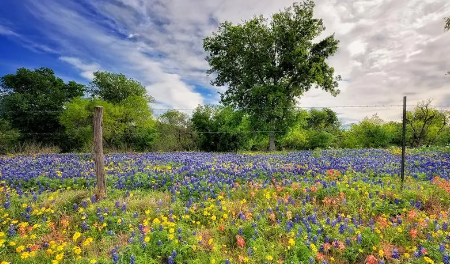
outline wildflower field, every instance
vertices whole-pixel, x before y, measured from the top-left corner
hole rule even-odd
[[[7,263],[291,263],[450,263],[449,253],[450,233],[450,154],[443,152],[417,152],[407,156],[406,179],[401,192],[399,172],[400,155],[386,150],[338,150],[268,154],[147,153],[143,154],[112,154],[106,156],[107,197],[97,200],[95,196],[95,177],[91,155],[69,154],[10,156],[0,157],[0,263]]]

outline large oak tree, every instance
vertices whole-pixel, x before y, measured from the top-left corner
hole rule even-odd
[[[338,84],[339,76],[334,76],[334,69],[325,61],[337,51],[339,41],[335,39],[334,34],[325,37],[321,36],[325,29],[322,20],[313,17],[314,1],[306,0],[275,14],[269,20],[261,16],[235,25],[229,22],[222,23],[216,32],[204,39],[203,45],[207,55],[206,59],[211,67],[208,73],[215,75],[212,85],[229,86],[225,93],[221,94],[221,103],[247,112],[251,118],[252,127],[256,130],[275,131],[270,133],[270,145],[269,150],[275,150],[275,133],[284,131],[291,118],[292,110],[298,98],[313,87],[320,88],[334,95],[338,94]]]

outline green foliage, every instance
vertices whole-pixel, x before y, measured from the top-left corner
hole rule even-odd
[[[157,125],[158,136],[156,140],[154,148],[159,151],[182,151],[186,150],[190,151],[196,149],[197,136],[193,130],[192,123],[189,116],[182,112],[175,110],[169,110],[159,117]]]
[[[328,148],[332,146],[337,137],[340,133],[339,126],[339,122],[336,113],[330,109],[325,108],[321,110],[313,109],[309,111],[300,110],[295,113],[295,120],[289,128],[286,134],[281,138],[281,145],[286,149],[297,149],[295,150],[305,149]]]
[[[387,147],[391,143],[392,139],[392,131],[389,129],[392,128],[392,124],[389,126],[384,125],[382,120],[376,115],[370,118],[366,118],[358,124],[352,124],[350,131],[347,132],[344,142],[344,147],[355,148],[372,148]]]
[[[61,144],[62,137],[55,135],[62,131],[61,127],[58,121],[60,113],[63,109],[63,104],[70,101],[72,98],[83,95],[85,87],[72,81],[65,84],[62,79],[55,76],[53,70],[46,68],[41,68],[33,70],[21,68],[14,74],[5,75],[1,78],[0,99],[0,113],[1,117],[8,121],[13,128],[20,131],[22,140],[33,141],[37,141],[49,144]]]
[[[295,4],[281,12],[273,15],[270,21],[262,17],[256,17],[239,25],[234,25],[229,22],[222,23],[217,31],[211,36],[204,39],[203,47],[208,54],[207,60],[211,67],[209,72],[217,75],[212,84],[220,86],[227,84],[228,88],[221,98],[223,104],[244,110],[249,115],[252,127],[265,130],[279,131],[287,128],[292,110],[297,98],[314,86],[336,95],[338,83],[334,76],[334,69],[327,64],[326,59],[334,54],[339,46],[333,35],[328,36],[316,43],[312,42],[325,30],[322,20],[313,17],[314,2],[308,0],[299,4]]]
[[[206,151],[235,151],[249,148],[248,142],[250,134],[248,132],[250,128],[248,117],[241,111],[233,111],[233,109],[229,107],[198,106],[194,112],[192,118],[193,127],[198,133],[199,142],[198,143],[199,149]]]
[[[11,151],[11,150],[17,143],[20,136],[20,134],[18,130],[12,128],[8,121],[4,120],[5,119],[0,119],[0,154],[5,154]]]
[[[81,151],[91,151],[93,134],[92,120],[95,106],[104,106],[103,127],[103,137],[106,148],[127,150],[149,150],[155,137],[155,122],[152,118],[146,99],[142,97],[133,96],[123,100],[120,104],[114,104],[98,99],[93,99],[77,98],[70,103],[66,104],[66,108],[60,118],[61,124],[65,127],[67,135],[70,138],[73,149]]]
[[[329,132],[330,132],[339,128],[339,121],[335,112],[328,108],[325,108],[321,110],[315,109],[311,109],[309,115],[307,122],[308,122],[308,127],[315,130],[325,130]]]
[[[301,128],[302,129],[297,129],[289,130],[286,134],[286,135],[282,137],[281,142],[282,147],[286,149],[307,149],[308,147],[308,136],[307,131]]]
[[[445,18],[445,30],[450,30],[450,17],[446,17],[448,18]]]
[[[440,111],[437,109],[431,107],[431,101],[430,100],[419,103],[413,111],[407,111],[407,122],[408,130],[410,130],[411,136],[409,142],[412,147],[417,147],[423,145],[431,145],[435,144],[438,138],[441,134],[448,126],[450,119],[450,113],[447,111]]]
[[[142,97],[146,98],[149,102],[153,102],[154,100],[152,97],[147,95],[145,87],[137,81],[129,78],[122,74],[117,74],[104,71],[98,71],[94,73],[94,80],[90,83],[89,90],[90,94],[94,97],[98,97],[103,100],[113,103],[120,103],[126,99],[133,96]]]
[[[330,133],[326,131],[321,131],[309,130],[308,133],[309,140],[308,148],[310,149],[323,148],[329,148],[331,145],[334,138],[334,136]]]

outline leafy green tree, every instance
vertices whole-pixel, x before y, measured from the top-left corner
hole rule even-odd
[[[336,113],[330,109],[329,108],[325,108],[321,110],[315,109],[311,109],[307,120],[307,124],[308,128],[316,130],[325,130],[329,132],[331,132],[337,129],[339,129],[340,124]]]
[[[248,140],[251,135],[249,133],[249,123],[247,117],[243,111],[234,111],[231,107],[217,106],[219,107],[209,106],[198,106],[194,112],[192,118],[193,127],[198,134],[199,148],[204,151],[237,151],[237,150],[249,148]]]
[[[388,132],[391,137],[391,143],[392,145],[401,146],[402,144],[402,123],[400,122],[391,121],[386,123],[383,126]],[[407,143],[410,140],[411,136],[410,130],[406,129],[406,139]]]
[[[63,105],[75,97],[82,96],[85,89],[85,86],[72,81],[65,83],[62,79],[55,76],[54,71],[48,68],[41,68],[32,70],[21,68],[14,74],[5,75],[1,78],[0,97],[0,113],[1,117],[8,121],[12,128],[19,130],[23,140],[33,140],[48,144],[60,144],[62,139],[61,135],[62,129],[59,123],[59,116],[63,110]]]
[[[310,117],[310,113],[306,110],[300,109],[294,115],[295,117],[286,132],[282,137],[280,141],[281,145],[284,149],[294,149],[299,150],[308,148],[308,122]]]
[[[94,78],[89,87],[89,92],[93,97],[97,97],[103,100],[113,103],[119,103],[132,96],[145,97],[149,102],[153,102],[154,100],[151,96],[147,95],[145,87],[139,82],[135,80],[128,78],[122,74],[117,74],[104,71],[98,71],[94,73]]]
[[[417,147],[423,145],[434,145],[441,132],[448,126],[450,119],[450,115],[448,111],[440,111],[436,109],[431,106],[431,102],[429,99],[428,101],[420,102],[413,111],[407,111],[407,125],[409,130],[412,135],[410,141],[410,145],[413,147]]]
[[[242,110],[249,114],[252,127],[256,130],[282,131],[286,129],[291,117],[292,109],[298,98],[313,87],[319,88],[329,92],[334,95],[338,94],[338,84],[339,76],[334,77],[334,69],[325,61],[337,51],[339,42],[331,35],[314,42],[325,30],[322,20],[313,17],[314,1],[306,0],[273,15],[270,20],[261,17],[256,17],[241,24],[234,25],[229,22],[222,23],[213,35],[204,39],[203,45],[207,55],[206,59],[211,67],[208,73],[216,75],[212,85],[228,86],[226,92],[220,95],[223,104]],[[271,133],[269,150],[275,150],[275,133]]]
[[[158,126],[157,124],[158,137],[155,146],[156,150],[169,151],[179,151],[188,150],[188,151],[196,149],[196,145],[197,137],[193,130],[193,126],[189,116],[185,113],[175,110],[169,110],[158,118]]]
[[[11,152],[12,149],[18,142],[20,135],[19,131],[17,129],[13,129],[10,125],[9,122],[3,119],[0,119],[0,154],[5,154],[9,152]]]
[[[391,143],[392,139],[392,135],[390,131],[387,126],[384,126],[384,121],[380,119],[376,114],[370,118],[366,118],[358,124],[354,124],[348,132],[344,141],[344,146],[352,148],[357,148],[361,147],[366,148],[374,148],[387,147]]]
[[[92,120],[95,106],[104,106],[103,127],[103,135],[105,148],[121,150],[129,150],[142,151],[151,149],[154,140],[156,135],[156,123],[152,118],[152,114],[145,98],[137,96],[133,96],[125,99],[119,104],[113,104],[100,99],[95,99],[77,98],[65,105],[65,109],[60,118],[61,124],[65,127],[67,135],[71,141],[70,143],[74,150],[90,152],[92,150],[93,134]]]
[[[281,142],[284,149],[304,149],[327,148],[332,146],[337,137],[341,134],[339,121],[335,112],[327,108],[322,109],[311,109],[310,111],[302,110],[295,111],[295,121],[291,123],[285,135],[283,136]]]

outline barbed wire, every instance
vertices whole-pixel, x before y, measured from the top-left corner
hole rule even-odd
[[[204,134],[236,134],[240,133],[244,134],[261,133],[285,133],[285,131],[281,131],[261,130],[254,130],[252,131],[195,131],[189,132],[179,131],[172,134],[176,134]],[[38,133],[30,133],[24,132],[26,133],[19,133],[22,135],[69,135],[69,136],[74,134],[72,133],[73,134],[59,133],[49,133],[41,132],[43,133],[36,132]]]
[[[271,109],[275,110],[276,109],[323,109],[327,108],[331,109],[336,108],[392,108],[403,107],[403,105],[332,105],[330,106],[304,106],[282,107],[256,107],[244,108],[247,110],[254,110]],[[3,111],[3,113],[18,113],[16,112],[25,113],[61,113],[66,110],[15,110],[17,111]],[[198,108],[150,108],[150,110],[157,111],[167,111],[171,110],[182,111],[192,111]],[[450,108],[450,105],[430,105],[430,107],[445,109]],[[415,107],[418,105],[405,105],[408,107]],[[218,105],[208,105],[214,107],[220,106]],[[245,110],[241,108],[237,109]]]

